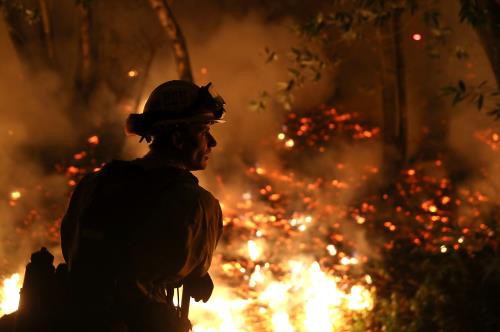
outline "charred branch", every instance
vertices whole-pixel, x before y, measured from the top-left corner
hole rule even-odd
[[[94,78],[93,71],[93,62],[91,38],[90,34],[91,30],[91,11],[89,5],[81,2],[78,6],[78,11],[80,19],[79,36],[79,62],[76,80],[76,86],[78,91],[85,100],[90,96]]]
[[[397,12],[392,17],[393,36],[394,50],[395,77],[396,79],[397,94],[398,122],[396,132],[397,141],[402,160],[405,160],[407,156],[407,111],[406,88],[406,78],[405,65],[402,45],[401,22],[401,13]]]
[[[156,49],[152,48],[151,47],[151,51],[147,59],[146,63],[144,67],[144,74],[142,78],[141,79],[139,87],[138,92],[136,95],[134,106],[134,110],[138,111],[139,106],[143,95],[150,69],[153,62],[154,57],[156,53]]]
[[[49,13],[48,5],[46,0],[39,0],[39,6],[41,22],[44,45],[46,52],[48,60],[51,65],[55,65],[55,50],[53,37],[52,26]]]
[[[175,18],[171,9],[166,0],[150,0],[150,4],[156,13],[160,23],[164,30],[167,36],[171,42],[174,55],[177,66],[178,75],[181,80],[193,81],[193,77],[186,42],[180,27]]]
[[[407,114],[406,103],[405,72],[401,39],[400,12],[394,12],[388,20],[378,28],[378,34],[380,54],[380,72],[383,118],[383,138],[386,148],[385,154],[386,164],[397,164],[390,168],[397,167],[406,159],[407,147]]]

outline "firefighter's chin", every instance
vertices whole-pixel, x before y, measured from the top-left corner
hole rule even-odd
[[[192,164],[189,168],[190,171],[197,171],[206,169],[208,165],[209,156],[207,155],[202,155],[204,156]]]

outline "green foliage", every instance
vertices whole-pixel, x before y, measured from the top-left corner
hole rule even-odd
[[[400,243],[393,249],[385,252],[381,265],[376,267],[382,271],[382,284],[376,286],[380,290],[376,307],[373,312],[374,318],[378,325],[386,331],[500,331],[500,257],[493,246],[487,245],[478,251],[471,253],[461,250],[432,254],[413,246]]]
[[[442,88],[442,96],[446,96],[451,98],[453,106],[465,101],[471,103],[480,111],[486,108],[487,110],[487,114],[497,119],[500,119],[500,104],[497,100],[500,93],[499,91],[489,86],[486,80],[476,85],[469,86],[465,81],[459,80],[456,85],[449,85]]]
[[[266,110],[268,106],[269,100],[269,94],[265,91],[261,91],[259,94],[258,98],[255,99],[250,101],[249,109],[252,111],[256,111],[258,112]]]
[[[0,10],[2,10],[5,15],[20,15],[28,24],[33,25],[39,22],[40,18],[40,14],[38,8],[30,8],[25,6],[21,1],[5,0],[0,0]]]
[[[265,49],[266,61],[264,62],[268,63],[279,60],[278,59],[278,56],[276,52],[272,50],[268,47],[266,45]]]
[[[477,0],[460,0],[461,5],[459,15],[461,22],[467,22],[473,26],[479,26],[485,22],[486,18],[486,12],[480,6]]]
[[[455,55],[457,59],[461,60],[465,60],[469,58],[469,53],[463,48],[459,46],[458,45],[455,49]]]
[[[283,81],[277,83],[277,90],[274,101],[281,105],[287,111],[291,110],[294,99],[294,91],[308,81],[315,82],[320,80],[326,64],[319,54],[304,46],[305,47],[292,47],[287,55],[287,59],[290,64],[287,70],[288,75],[287,80]],[[266,91],[262,91],[256,99],[250,101],[249,109],[253,111],[264,111],[268,106],[272,96]],[[278,61],[278,54],[267,46],[264,51],[266,59],[265,63],[270,63]]]

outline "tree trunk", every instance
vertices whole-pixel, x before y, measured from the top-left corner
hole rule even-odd
[[[51,20],[50,19],[49,11],[46,0],[38,0],[41,19],[43,40],[49,64],[53,66],[55,65],[55,54],[53,37]]]
[[[496,81],[498,89],[500,89],[500,1],[496,0],[478,0],[477,2],[478,8],[484,16],[484,21],[478,22],[474,27],[480,39],[482,45],[485,50],[493,71]]]
[[[7,29],[15,50],[21,62],[26,68],[29,73],[40,68],[40,60],[38,56],[36,56],[36,52],[38,44],[32,40],[31,30],[28,28],[22,13],[11,5],[7,4],[4,4],[1,9],[4,17]]]
[[[379,29],[377,35],[379,40],[380,54],[380,73],[383,117],[384,163],[389,174],[395,171],[402,165],[406,158],[407,150],[407,120],[405,71],[401,39],[400,14],[395,12]]]
[[[406,75],[403,51],[402,46],[401,23],[401,13],[395,13],[392,17],[392,22],[394,33],[393,32],[394,52],[394,59],[396,72],[395,73],[396,78],[398,118],[396,133],[398,148],[400,152],[403,163],[407,157],[407,126],[408,122],[406,92]]]
[[[169,5],[166,0],[150,0],[151,7],[155,10],[161,25],[165,31],[172,44],[172,48],[177,66],[178,77],[182,80],[193,81],[193,77],[188,53],[185,39]]]
[[[91,26],[91,15],[89,6],[82,3],[78,5],[78,10],[80,18],[79,37],[79,62],[76,80],[76,85],[77,91],[85,101],[90,97],[94,79],[93,70],[93,61],[90,32]]]
[[[145,86],[146,86],[147,79],[149,75],[150,69],[154,59],[154,57],[156,53],[156,49],[152,49],[148,58],[145,65],[144,72],[143,76],[139,85],[138,93],[136,95],[135,101],[133,109],[135,112],[139,112],[140,110],[138,109],[140,105],[141,100],[143,96]]]

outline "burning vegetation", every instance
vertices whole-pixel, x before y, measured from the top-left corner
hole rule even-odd
[[[360,63],[341,63],[349,74],[336,72],[343,84],[341,93],[331,76],[307,94],[301,88],[307,86],[304,72],[313,72],[313,81],[320,80],[325,63],[307,48],[293,48],[288,80],[279,84],[284,113],[269,115],[275,105],[258,100],[251,103],[254,119],[264,119],[258,126],[248,125],[248,118],[230,110],[228,126],[235,127],[222,135],[220,150],[215,152],[213,161],[224,160],[210,171],[216,180],[214,186],[223,208],[225,230],[210,270],[217,287],[208,304],[193,303],[190,316],[196,332],[271,331],[275,332],[340,331],[500,331],[500,288],[498,172],[500,168],[500,126],[496,122],[464,124],[471,130],[460,131],[461,139],[472,142],[466,166],[448,144],[449,125],[454,119],[446,106],[435,100],[435,91],[417,90],[415,86],[436,84],[432,68],[442,72],[446,65],[459,69],[457,62],[437,64],[414,54],[427,53],[436,59],[449,32],[440,15],[447,13],[450,2],[443,1],[443,12],[439,6],[412,1],[333,1],[333,10],[305,4],[289,16],[300,23],[313,9],[314,18],[299,26],[299,34],[325,43],[320,53],[331,58],[336,71],[340,66],[332,43]],[[76,77],[70,77],[65,66],[58,64],[57,50],[67,48],[67,42],[54,37],[46,0],[39,13],[17,1],[0,1],[6,20],[6,31],[17,31],[25,40],[44,37],[30,44],[14,38],[11,46],[28,70],[8,74],[24,84],[31,79],[49,92],[33,112],[19,116],[20,122],[35,123],[32,141],[49,140],[54,146],[27,144],[21,138],[24,132],[15,126],[5,128],[7,141],[12,140],[41,167],[43,177],[26,166],[20,173],[31,181],[13,175],[1,192],[1,216],[9,227],[2,233],[0,257],[0,317],[16,310],[28,252],[43,246],[52,248],[58,262],[60,219],[72,189],[85,174],[97,171],[125,145],[120,125],[125,115],[139,109],[148,86],[166,79],[165,69],[173,66],[161,48],[165,32],[174,49],[177,76],[192,79],[191,66],[179,24],[169,25],[174,16],[166,1],[78,1],[75,8],[52,6],[53,13],[69,12],[80,25],[76,30],[79,53],[74,60]],[[193,45],[192,59],[203,80],[224,81],[234,100],[239,100],[245,89],[253,92],[276,84],[276,75],[261,77],[254,72],[262,63],[247,64],[254,46],[250,36],[247,50],[241,45],[241,68],[233,66],[237,58],[227,46],[241,43],[241,36],[254,32],[260,48],[265,34],[269,44],[289,37],[261,23],[239,30],[240,20],[219,35],[235,32],[233,38]],[[461,1],[460,18],[472,24],[489,58],[498,59],[494,19],[500,9],[489,0],[491,11],[475,11],[480,2]],[[480,109],[499,93],[483,93],[484,84],[472,85],[461,82],[445,89],[455,104],[471,99]],[[458,61],[468,61],[458,75],[475,78],[477,65],[462,48],[456,50]],[[418,152],[411,151],[408,128],[417,117],[412,111],[422,117],[413,130],[420,134]],[[245,144],[252,146],[237,156],[227,141],[241,142],[246,131],[255,131]],[[143,30],[123,29],[123,22],[131,21],[130,12],[140,13]],[[42,125],[36,115],[41,105],[51,111],[49,124]],[[204,10],[188,10],[190,19],[206,23]],[[265,47],[266,62],[277,62],[279,53]],[[80,128],[73,136],[54,128],[69,125]],[[240,12],[244,6],[225,3],[228,11]],[[276,2],[276,11],[288,8],[288,1]],[[415,23],[415,13],[422,16],[426,26]],[[216,28],[207,28],[206,35],[220,33]],[[353,42],[363,40],[362,52]],[[1,167],[16,169],[17,158],[10,165]],[[100,23],[100,36],[91,24]],[[500,74],[495,63],[494,75],[498,82]],[[363,73],[377,67],[377,75]],[[422,100],[432,105],[425,112]],[[418,101],[408,102],[412,92]],[[3,86],[9,94],[11,81]],[[473,24],[482,18],[487,25]],[[404,85],[418,77],[419,83]],[[268,74],[273,71],[268,67],[261,72]],[[261,150],[267,157],[255,156]],[[201,1],[195,5],[211,7]]]
[[[353,165],[340,158],[331,161],[332,175],[306,173],[293,167],[297,158],[331,154],[343,144],[378,149],[379,129],[362,121],[357,114],[341,113],[332,108],[323,107],[306,114],[289,113],[280,132],[275,134],[273,146],[287,166],[255,165],[249,167],[239,175],[246,180],[238,196],[229,196],[222,200],[224,215],[225,232],[211,269],[218,288],[208,304],[194,304],[191,316],[195,331],[285,331],[380,330],[385,323],[379,314],[389,314],[388,301],[401,307],[396,310],[411,312],[412,308],[404,308],[422,294],[410,292],[405,298],[394,299],[388,294],[399,294],[396,288],[415,281],[426,274],[405,276],[401,281],[397,273],[407,274],[411,272],[403,260],[418,257],[425,260],[411,262],[416,266],[430,258],[441,260],[469,259],[487,250],[496,250],[497,226],[495,215],[498,211],[497,200],[478,188],[447,176],[445,160],[418,162],[403,170],[393,184],[374,191],[369,189],[380,176],[380,165],[373,164]],[[100,142],[97,135],[88,139],[87,146],[65,162],[57,165],[57,170],[67,178],[68,192],[85,173],[98,170],[102,162],[94,157]],[[0,297],[4,314],[15,310],[21,276],[16,273],[5,278]],[[29,235],[57,245],[58,222],[46,224],[46,233]],[[23,188],[12,192],[7,199],[12,209],[16,209],[33,188]],[[493,153],[497,153],[490,140],[496,133],[491,127],[477,133],[478,144],[485,144]],[[23,224],[30,224],[48,211],[28,211]],[[354,190],[362,194],[350,200],[343,199],[344,192]],[[224,174],[219,174],[219,182],[225,183]],[[403,261],[392,262],[394,255]]]

